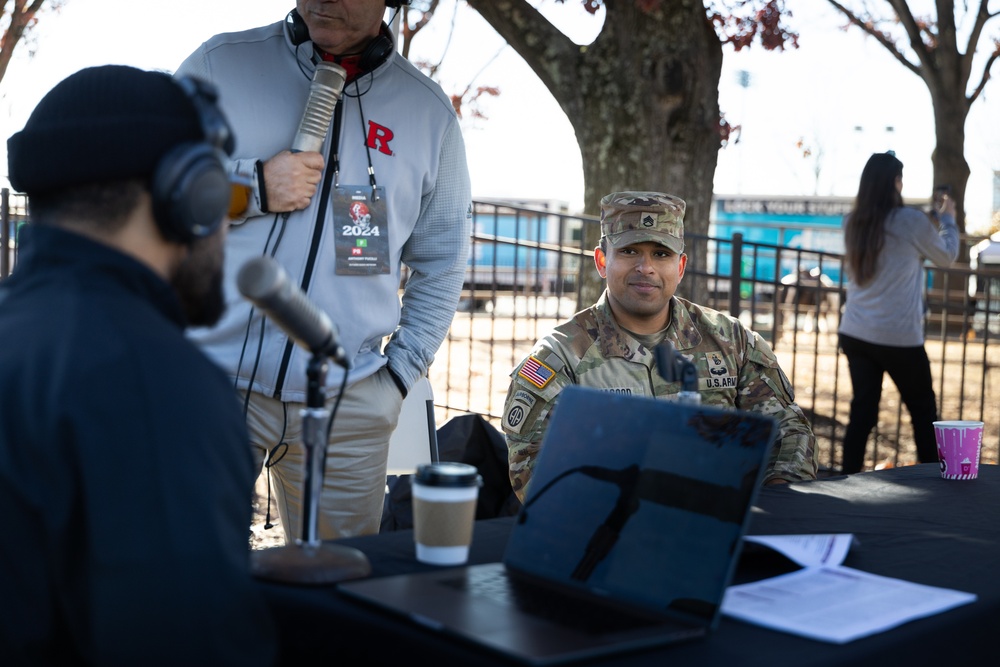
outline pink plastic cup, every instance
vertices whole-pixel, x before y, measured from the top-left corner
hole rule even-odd
[[[942,477],[946,479],[967,480],[977,479],[984,425],[983,421],[963,421],[935,421],[934,426]]]

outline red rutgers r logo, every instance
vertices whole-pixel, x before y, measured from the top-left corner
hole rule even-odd
[[[392,151],[389,146],[389,142],[393,139],[394,133],[388,128],[369,120],[369,128],[366,141],[366,145],[370,148],[376,149],[382,153],[388,155],[393,155]]]

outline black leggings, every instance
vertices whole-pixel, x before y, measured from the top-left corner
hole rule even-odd
[[[884,373],[888,373],[899,391],[902,400],[910,415],[918,459],[920,463],[938,462],[938,457],[933,422],[937,420],[937,410],[929,359],[923,346],[911,347],[894,347],[869,343],[840,333],[839,344],[847,358],[853,390],[849,421],[843,442],[843,473],[854,473],[862,470],[868,437],[877,422]]]

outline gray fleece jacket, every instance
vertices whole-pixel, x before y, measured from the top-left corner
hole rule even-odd
[[[287,216],[261,213],[257,191],[245,218],[234,221],[227,238],[225,275],[226,315],[215,328],[193,330],[189,335],[236,380],[236,385],[288,401],[306,400],[306,367],[312,353],[288,342],[286,334],[269,320],[261,335],[261,313],[239,294],[235,280],[241,266],[250,259],[271,253],[314,304],[331,317],[348,360],[350,384],[371,375],[386,363],[407,388],[426,371],[450,326],[460,294],[469,253],[471,195],[464,143],[455,111],[441,88],[394,51],[385,63],[345,86],[333,126],[325,141],[326,174],[309,207]],[[293,45],[281,21],[264,27],[211,37],[183,62],[177,73],[207,78],[220,89],[219,103],[235,131],[236,145],[229,169],[252,179],[255,163],[290,148],[303,114],[314,70],[312,42]],[[369,163],[377,185],[384,187],[384,195],[373,208],[381,207],[388,221],[366,248],[359,244],[352,250],[360,256],[374,254],[384,272],[352,273],[343,271],[345,240],[355,246],[357,239],[347,238],[350,200],[337,197],[334,185],[355,186],[358,192],[371,192]],[[339,391],[343,369],[330,363],[326,387],[328,395]],[[409,278],[400,298],[401,261],[409,268]]]

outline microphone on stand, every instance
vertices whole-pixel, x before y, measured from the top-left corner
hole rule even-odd
[[[340,98],[346,81],[346,69],[334,62],[320,61],[316,66],[303,116],[291,147],[292,152],[314,151],[319,152],[327,136],[335,109]]]
[[[326,584],[368,576],[371,572],[371,563],[359,549],[321,541],[317,528],[329,425],[332,419],[330,411],[323,405],[323,378],[327,356],[347,368],[346,356],[337,339],[335,328],[327,315],[311,303],[303,291],[291,281],[281,265],[270,256],[253,258],[242,266],[236,279],[239,291],[285,330],[289,337],[313,353],[308,369],[309,399],[300,412],[304,458],[303,469],[301,540],[293,544],[251,551],[251,570],[256,577],[288,583],[307,584]]]
[[[238,288],[242,295],[251,301],[282,328],[295,342],[317,355],[328,357],[345,368],[347,363],[345,352],[339,343],[335,327],[326,314],[312,303],[301,289],[291,281],[282,266],[271,257],[262,256],[247,261],[240,269],[237,279]]]
[[[326,584],[368,576],[371,572],[371,564],[363,553],[356,548],[320,541],[317,525],[329,426],[332,422],[330,411],[323,406],[324,358],[330,358],[345,368],[345,384],[348,364],[345,353],[338,340],[336,329],[326,314],[312,303],[299,286],[292,282],[281,265],[270,256],[262,256],[250,260],[242,266],[237,277],[237,285],[240,293],[277,323],[295,342],[313,353],[307,372],[309,388],[307,404],[300,412],[304,453],[304,482],[302,492],[302,539],[296,543],[251,552],[251,569],[256,577],[288,583],[307,584]],[[334,63],[323,61],[317,63],[303,116],[291,147],[291,152],[321,151],[346,81],[346,69]],[[282,219],[287,220],[291,211],[282,213]]]

